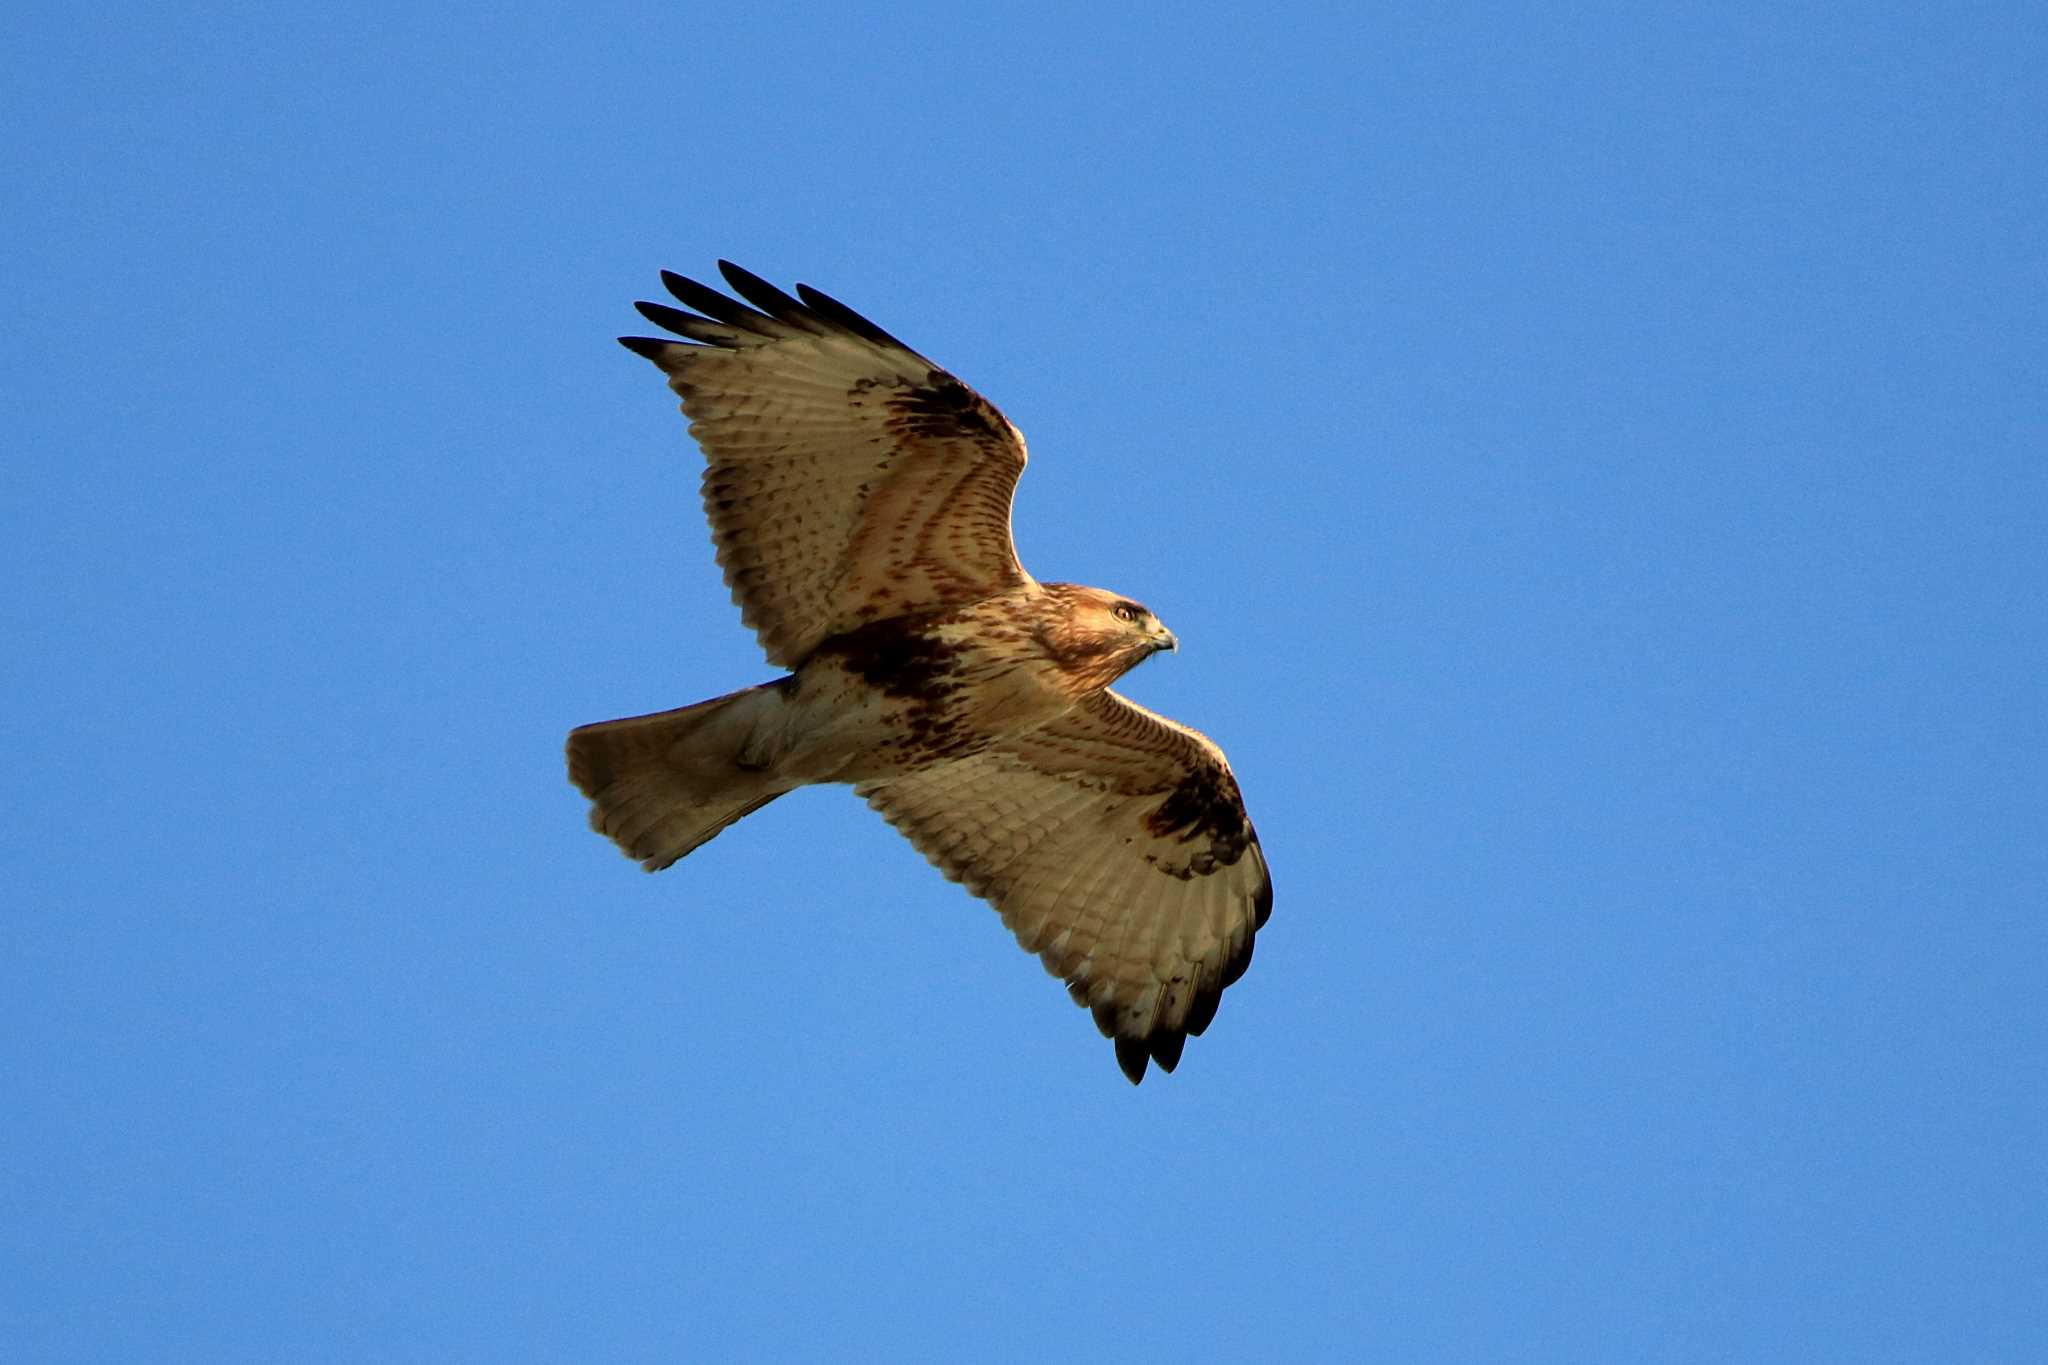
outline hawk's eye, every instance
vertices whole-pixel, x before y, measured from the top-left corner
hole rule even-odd
[[[1127,603],[1120,603],[1113,608],[1113,613],[1118,619],[1127,623],[1135,623],[1138,616],[1136,608]]]

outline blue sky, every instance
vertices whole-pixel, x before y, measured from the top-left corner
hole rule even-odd
[[[1091,1355],[1426,1361],[2028,1361],[2048,1356],[2048,698],[2048,274],[2043,21],[2037,6],[1302,5],[1253,15],[1100,6],[604,5],[570,9],[16,6],[0,21],[7,446],[0,477],[6,821],[0,1357],[29,1361],[1023,1359]],[[1218,738],[1239,768],[1278,886],[1256,963],[1174,1075],[1129,1088],[1088,1020],[1000,927],[843,790],[800,792],[652,878],[587,831],[559,753],[572,724],[680,704],[770,676],[719,584],[694,494],[698,459],[655,372],[613,343],[664,266],[702,277],[719,256],[832,291],[997,401],[1033,444],[1016,523],[1026,565],[1145,600],[1184,642],[1127,690]]]

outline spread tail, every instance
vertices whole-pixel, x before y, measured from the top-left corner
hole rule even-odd
[[[568,735],[567,756],[570,779],[593,803],[589,823],[652,873],[667,867],[790,788],[762,771],[745,768],[737,761],[763,705],[777,704],[769,684],[676,710],[582,726]]]

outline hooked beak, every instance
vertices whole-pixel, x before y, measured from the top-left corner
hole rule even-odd
[[[1178,641],[1176,636],[1160,624],[1153,634],[1153,649],[1155,653],[1165,651],[1178,652]]]

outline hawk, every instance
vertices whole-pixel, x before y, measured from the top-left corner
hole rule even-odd
[[[1172,1072],[1188,1038],[1208,1028],[1224,990],[1245,971],[1272,904],[1270,876],[1231,769],[1214,742],[1111,691],[1125,672],[1178,640],[1147,608],[1115,592],[1035,579],[1020,564],[1010,530],[1012,495],[1027,460],[1024,438],[989,401],[915,350],[822,292],[799,284],[794,297],[727,261],[718,266],[735,297],[667,271],[662,282],[689,311],[643,300],[637,311],[681,340],[631,336],[619,340],[665,372],[707,460],[701,492],[725,582],[769,659],[786,676],[682,709],[582,726],[566,742],[570,779],[592,803],[590,823],[650,872],[665,868],[780,795],[806,784],[847,783],[948,877],[995,905],[1006,925],[1092,1015],[1133,1084],[1152,1062]]]

